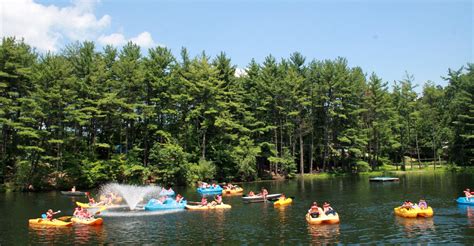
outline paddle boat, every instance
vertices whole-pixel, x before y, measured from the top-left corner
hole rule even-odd
[[[399,181],[399,178],[395,177],[372,177],[374,178],[370,178],[369,181],[374,182],[388,182]]]
[[[212,186],[208,188],[197,188],[197,192],[201,194],[222,194],[223,190],[221,186],[217,185],[218,186],[212,187]]]
[[[424,209],[418,208],[420,207],[412,208],[408,209],[401,206],[394,208],[395,215],[406,218],[428,217],[432,217],[434,213],[432,208],[428,206],[428,207]]]
[[[264,197],[260,195],[248,196],[246,196],[242,197],[243,202],[252,203],[260,202],[264,202],[266,200],[274,200],[280,197],[282,195],[280,194],[268,194],[264,200]]]
[[[243,188],[239,187],[235,187],[237,188],[228,188],[224,189],[223,194],[234,194],[243,193]]]
[[[459,204],[466,205],[470,205],[474,206],[474,197],[470,199],[468,199],[465,197],[458,197],[456,201]]]
[[[231,207],[231,205],[221,203],[223,204],[215,205],[204,205],[206,206],[198,205],[185,205],[186,209],[193,210],[204,210],[221,209],[230,209]]]
[[[104,224],[103,223],[103,219],[101,218],[95,218],[85,219],[76,217],[72,217],[74,218],[71,218],[71,222],[75,224],[81,224],[95,226]]]
[[[307,213],[305,217],[308,223],[311,224],[315,225],[324,224],[336,224],[340,222],[338,213],[326,215],[326,214],[319,215],[318,217],[314,218],[312,217],[310,213]]]
[[[168,198],[162,203],[155,199],[150,199],[146,205],[145,205],[144,209],[148,211],[162,210],[171,209],[184,209],[187,204],[187,202],[186,200],[182,200],[182,201],[178,203],[174,199]]]
[[[63,227],[72,226],[73,222],[67,222],[60,220],[56,219],[50,220],[42,218],[37,218],[35,219],[29,219],[29,225],[36,226],[48,226]]]

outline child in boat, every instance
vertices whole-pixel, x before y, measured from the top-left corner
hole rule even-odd
[[[312,218],[316,218],[320,216],[319,215],[323,213],[323,211],[317,204],[317,202],[313,202],[312,206],[311,207],[308,211],[309,215],[310,214]]]
[[[255,196],[255,193],[252,191],[250,191],[247,196],[250,197]]]
[[[427,203],[424,199],[420,199],[418,205],[419,208],[422,209],[427,209],[428,207]]]
[[[323,207],[323,212],[327,215],[331,214],[336,215],[336,213],[333,209],[328,202],[324,202]]]
[[[282,193],[280,197],[279,198],[280,201],[282,201],[286,200],[286,196]]]
[[[210,205],[213,206],[222,204],[222,197],[221,195],[217,195],[214,200],[214,201],[211,202]]]
[[[465,194],[466,200],[469,201],[470,201],[470,200],[472,196],[472,192],[471,194],[470,189],[467,188],[464,192]]]
[[[408,209],[406,210],[411,209],[413,208],[413,203],[411,201],[407,200],[403,203],[402,208]]]
[[[76,187],[74,185],[71,190],[71,192],[76,192]]]
[[[57,212],[53,212],[52,208],[51,210],[50,208],[46,213],[46,219],[52,221],[54,219],[54,215],[59,213],[62,211],[58,210]]]
[[[177,195],[175,200],[177,203],[181,203],[183,199],[182,195],[178,194]]]
[[[73,214],[74,217],[81,217],[81,216],[82,210],[81,212],[82,208],[80,207],[76,207]]]
[[[208,202],[206,198],[204,197],[202,197],[201,202],[201,204],[199,205],[203,206],[207,206],[208,204]]]

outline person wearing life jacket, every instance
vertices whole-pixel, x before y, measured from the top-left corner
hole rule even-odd
[[[175,200],[177,203],[181,203],[183,199],[182,195],[178,194],[177,195]]]
[[[208,204],[208,202],[206,198],[204,197],[202,197],[201,201],[200,206],[207,206]]]
[[[312,206],[311,207],[308,211],[308,212],[311,216],[312,218],[316,218],[320,216],[324,211],[318,206],[317,202],[313,202]]]
[[[54,213],[52,209],[49,209],[46,213],[46,219],[52,221],[54,219],[54,215],[60,213],[61,211],[59,210],[55,212]]]
[[[222,204],[222,197],[221,195],[217,195],[214,201],[212,201],[210,205],[211,205],[213,206]]]
[[[470,201],[471,200],[472,194],[469,188],[468,187],[465,191],[464,189],[464,193],[467,201]]]
[[[327,215],[331,214],[336,215],[336,213],[333,209],[328,202],[324,202],[323,207],[323,212]]]

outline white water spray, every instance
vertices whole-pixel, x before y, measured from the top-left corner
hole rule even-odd
[[[105,185],[100,189],[100,193],[105,195],[111,192],[115,193],[122,197],[127,204],[130,210],[134,210],[140,202],[145,202],[148,200],[144,200],[153,194],[157,194],[163,189],[159,186],[144,186],[130,185],[114,183],[109,184]]]

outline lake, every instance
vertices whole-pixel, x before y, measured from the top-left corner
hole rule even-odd
[[[42,243],[67,244],[75,243],[98,244],[110,243],[157,244],[233,244],[262,244],[359,243],[385,243],[389,244],[412,243],[458,243],[471,244],[474,240],[474,207],[458,206],[455,201],[465,188],[473,187],[474,180],[471,174],[447,173],[410,173],[396,176],[401,180],[397,182],[379,183],[369,182],[369,176],[336,177],[327,179],[309,178],[280,181],[259,182],[243,184],[245,191],[257,191],[266,186],[270,193],[284,193],[295,198],[292,205],[276,209],[271,203],[244,204],[239,196],[224,196],[224,202],[233,206],[228,210],[151,212],[145,211],[107,211],[103,213],[104,225],[99,227],[75,226],[68,228],[37,228],[28,226],[28,218],[37,218],[49,208],[62,210],[61,216],[72,214],[75,201],[87,201],[83,197],[70,198],[58,192],[34,193],[0,193],[1,220],[0,241],[1,245]],[[332,225],[309,225],[305,219],[305,214],[313,201],[321,202],[329,201],[340,217],[340,224]],[[423,197],[434,210],[434,218],[407,219],[394,216],[393,208],[400,205],[405,200],[417,201]],[[200,197],[194,188],[178,187],[174,189],[182,194],[189,201],[198,201]]]

